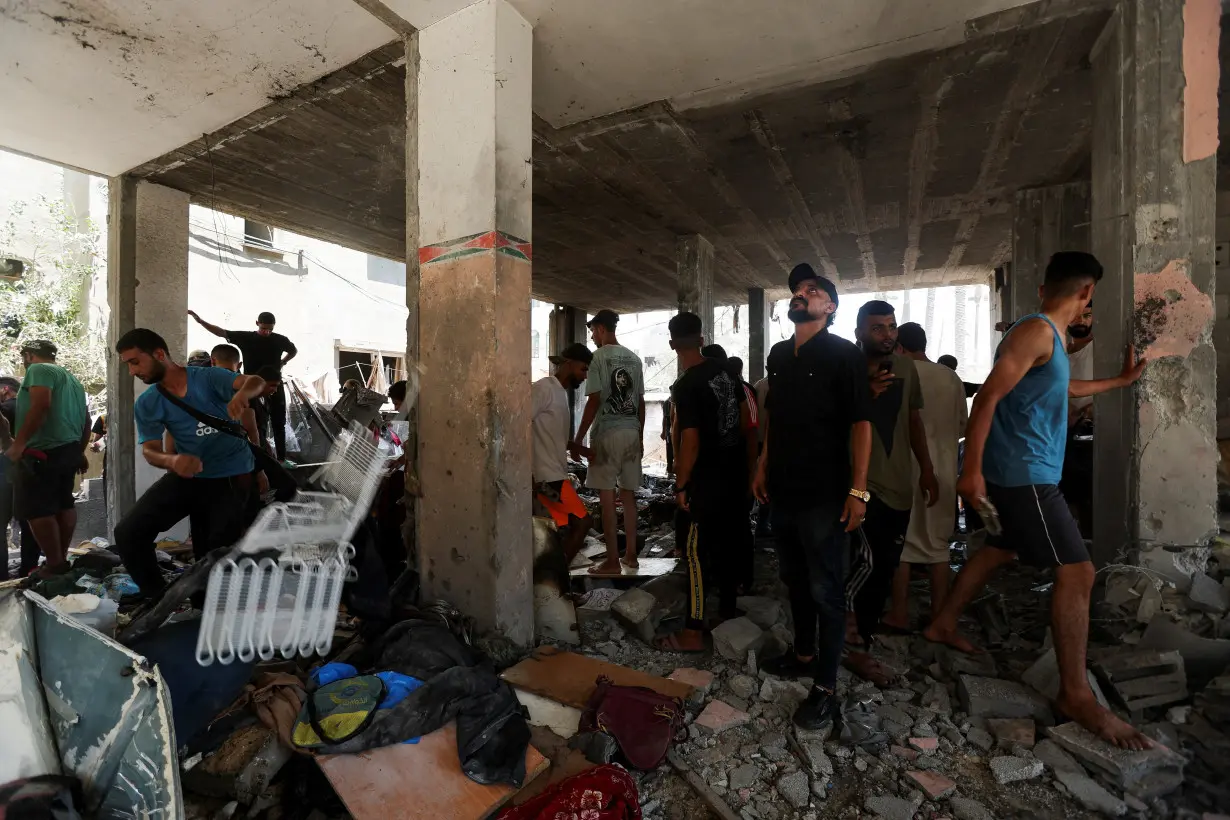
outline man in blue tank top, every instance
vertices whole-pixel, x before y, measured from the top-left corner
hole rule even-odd
[[[958,617],[997,568],[1015,559],[1038,566],[1053,566],[1052,625],[1060,682],[1056,704],[1063,713],[1103,739],[1125,749],[1145,749],[1151,741],[1097,702],[1086,680],[1086,649],[1094,568],[1076,522],[1058,488],[1063,469],[1069,397],[1089,396],[1135,383],[1145,367],[1129,346],[1121,374],[1109,379],[1072,380],[1062,331],[1078,318],[1091,299],[1103,267],[1090,253],[1067,251],[1052,255],[1040,290],[1041,310],[1014,323],[997,349],[994,367],[975,399],[968,422],[962,476],[958,484],[959,495],[976,508],[990,502],[998,512],[1001,535],[991,536],[960,572],[940,612],[923,635],[966,652],[978,651],[957,632]]]

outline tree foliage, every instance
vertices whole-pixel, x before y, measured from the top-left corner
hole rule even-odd
[[[102,330],[89,327],[84,306],[91,283],[99,268],[101,232],[91,219],[79,224],[63,202],[42,196],[13,204],[0,231],[0,257],[16,258],[25,263],[21,277],[0,278],[0,370],[19,376],[24,370],[20,356],[21,343],[36,339],[48,339],[58,346],[57,362],[74,374],[91,395],[104,389],[106,377],[105,340]]]

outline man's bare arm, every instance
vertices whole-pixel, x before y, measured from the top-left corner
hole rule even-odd
[[[574,440],[577,443],[583,442],[597,416],[601,400],[601,393],[594,393],[589,395],[587,401],[577,433]]]
[[[195,321],[208,331],[214,335],[225,338],[227,335],[227,330],[217,325],[212,324],[202,319],[195,311],[189,310],[188,315],[192,317]]]
[[[1147,359],[1136,360],[1134,346],[1129,346],[1125,358],[1122,370],[1119,375],[1111,378],[1088,380],[1070,380],[1068,391],[1070,398],[1079,398],[1091,396],[1114,389],[1129,386],[1140,378],[1147,363]]]
[[[29,441],[42,426],[45,421],[50,409],[52,396],[50,387],[40,386],[33,386],[28,388],[30,399],[29,406],[21,425],[10,446],[15,450],[18,457],[23,452]]]
[[[851,489],[866,490],[872,444],[872,430],[870,421],[861,421],[853,424],[851,428],[852,485]]]

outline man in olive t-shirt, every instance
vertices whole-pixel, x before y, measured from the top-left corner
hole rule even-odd
[[[91,428],[84,388],[73,375],[55,362],[57,347],[49,341],[37,340],[24,343],[21,353],[27,371],[17,397],[14,440],[5,453],[17,471],[16,517],[27,520],[47,561],[41,574],[48,575],[68,570],[67,554],[76,524],[75,500],[73,494],[74,474],[88,469],[85,459]]]

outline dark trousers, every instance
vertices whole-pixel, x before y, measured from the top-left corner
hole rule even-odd
[[[745,542],[743,534],[749,531],[745,508],[739,500],[714,498],[709,500],[691,499],[692,514],[686,537],[684,554],[689,574],[689,609],[687,625],[691,630],[704,628],[705,614],[705,599],[712,584],[717,583],[719,594],[719,616],[724,619],[737,617],[736,602],[739,584],[743,582],[744,563],[740,554]]]
[[[873,495],[866,509],[866,517],[861,527],[855,532],[853,557],[847,587],[847,606],[855,615],[859,633],[865,643],[869,646],[878,627],[890,594],[894,575],[899,564],[910,519],[910,510],[895,510]]]
[[[234,545],[242,535],[251,517],[251,497],[254,490],[252,475],[244,474],[227,478],[183,478],[169,471],[148,489],[115,529],[116,547],[134,581],[146,595],[153,596],[162,592],[164,584],[155,555],[155,538],[186,517],[190,520],[194,555],[199,559],[216,548]]]
[[[271,425],[276,457],[280,461],[284,461],[286,457],[286,437],[285,433],[287,412],[286,398],[283,386],[279,387],[277,391],[252,405],[256,418],[257,427],[263,443],[268,435],[267,427]]]
[[[8,580],[8,536],[9,524],[13,519],[15,499],[15,489],[10,480],[11,472],[18,469],[6,460],[0,459],[3,463],[0,467],[0,538],[3,542],[2,560],[0,558],[0,580]],[[21,548],[20,577],[25,577],[38,566],[41,552],[28,524],[24,519],[19,522]]]
[[[789,589],[794,630],[795,652],[801,656],[815,656],[813,674],[816,685],[831,691],[835,689],[845,633],[845,587],[848,563],[849,539],[840,518],[844,501],[806,508],[794,508],[779,501],[773,505],[773,530],[779,558],[781,577]]]

